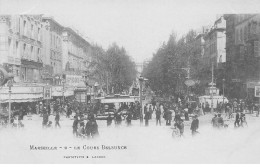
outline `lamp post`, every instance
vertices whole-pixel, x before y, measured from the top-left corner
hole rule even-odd
[[[225,93],[224,95],[225,91],[224,93],[225,85],[224,86],[225,82],[225,79],[223,77],[223,86],[222,84],[223,88],[223,106],[224,104],[224,97]]]
[[[87,104],[88,102],[87,98],[88,94],[87,96],[88,92],[88,85],[89,87],[87,80],[87,78],[85,78],[86,92],[86,96],[85,103],[86,101],[86,106],[87,108]]]
[[[211,89],[211,113],[215,112],[214,111],[213,106],[213,91],[214,77],[214,65],[212,61],[212,76]]]
[[[11,122],[11,96],[12,90],[11,89],[13,85],[12,80],[10,80],[8,81],[9,93],[9,109],[8,116],[9,114],[8,119],[9,125]]]
[[[147,80],[148,79],[143,78],[145,77],[140,76],[139,79],[139,83],[140,87],[139,91],[140,101],[141,110],[140,111],[140,125],[142,125],[143,121],[143,110],[142,97],[143,99],[142,95],[143,87],[142,86],[143,82]]]
[[[62,91],[63,101],[63,105],[65,102],[65,94],[64,96],[65,92],[65,81],[66,80],[62,79],[62,83],[63,87]]]
[[[144,80],[142,76],[140,76],[139,81],[140,86],[139,90],[140,104],[141,107],[140,112],[140,117],[139,115],[140,119],[140,124],[144,123],[143,122],[143,113],[142,109],[143,111],[142,100],[142,84],[143,80]]]

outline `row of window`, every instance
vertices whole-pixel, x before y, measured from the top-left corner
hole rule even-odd
[[[215,40],[214,42],[210,42],[210,44],[208,44],[205,50],[206,54],[211,55],[217,52],[217,43]]]
[[[41,56],[41,48],[39,48],[36,46],[35,46],[28,44],[24,43],[23,45],[22,54],[22,58],[24,58],[29,60],[40,61],[38,60]]]
[[[62,71],[62,66],[61,62],[55,61],[51,61],[51,66],[53,67],[53,71],[55,74],[63,72]]]
[[[61,37],[55,34],[56,33],[51,33],[51,46],[52,48],[61,49],[62,46]]]
[[[252,22],[248,24],[243,27],[239,28],[241,29],[236,29],[235,34],[235,42],[236,44],[243,43],[248,40],[250,35],[256,35],[259,30],[257,22]]]
[[[39,25],[32,24],[34,23],[26,20],[23,20],[23,24],[24,25],[20,26],[22,34],[28,37],[29,38],[36,40],[41,42],[42,40],[42,32],[41,28],[43,28]]]
[[[79,59],[73,56],[69,56],[70,69],[71,68],[82,70],[83,64],[84,64],[82,60],[83,59]]]
[[[235,24],[237,24],[248,18],[252,16],[252,14],[241,14],[237,15],[235,20]]]
[[[69,42],[69,44],[68,48],[69,52],[80,57],[85,57],[85,56],[84,52],[82,48],[78,47],[71,42]]]

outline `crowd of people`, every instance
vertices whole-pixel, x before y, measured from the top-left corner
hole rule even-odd
[[[113,112],[108,114],[106,121],[108,127],[112,125],[114,120],[115,127],[119,127],[124,120],[127,126],[131,126],[133,120],[139,119],[142,124],[144,119],[144,126],[150,126],[150,121],[154,118],[156,126],[161,126],[163,118],[166,126],[170,126],[173,130],[173,135],[181,137],[184,133],[186,120],[190,123],[190,129],[192,136],[198,134],[199,122],[198,117],[205,114],[210,113],[210,107],[209,103],[189,102],[184,100],[178,100],[177,102],[167,101],[157,101],[153,99],[150,104],[144,104],[143,111],[140,102],[130,103],[121,103],[118,109],[113,106]],[[22,121],[25,114],[29,119],[33,113],[42,117],[42,128],[61,128],[60,121],[61,114],[62,115],[69,119],[73,119],[72,132],[75,137],[84,138],[95,138],[99,136],[98,125],[96,119],[97,114],[103,114],[109,111],[109,108],[103,109],[100,103],[89,104],[87,105],[79,103],[74,99],[66,99],[63,102],[60,98],[52,101],[46,101],[30,103],[22,105],[12,105],[12,109],[11,122],[14,127],[25,127]],[[212,119],[211,123],[214,128],[227,128],[228,126],[222,116],[224,115],[225,119],[234,119],[234,127],[242,127],[247,126],[246,116],[245,113],[253,114],[257,110],[259,115],[259,110],[255,104],[241,100],[233,99],[228,102],[222,103],[218,103],[216,108],[214,108],[214,112],[216,113]],[[53,115],[55,124],[49,119],[49,115]],[[3,109],[7,110],[7,106]]]

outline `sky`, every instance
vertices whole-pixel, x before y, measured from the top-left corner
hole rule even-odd
[[[152,56],[162,44],[163,42],[168,40],[170,34],[175,33],[180,37],[192,29],[199,30],[202,26],[213,25],[218,15],[225,13],[259,13],[260,9],[260,0],[0,0],[0,14],[43,14],[49,16],[53,16],[61,25],[72,27],[78,30],[86,36],[90,43],[96,43],[106,49],[115,42],[121,47],[125,48],[128,54],[132,57],[135,62],[140,62],[152,58]]]

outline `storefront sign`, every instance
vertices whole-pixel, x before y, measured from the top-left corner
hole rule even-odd
[[[63,92],[63,86],[53,86],[52,89],[52,96],[63,96],[63,95],[67,97],[68,96],[72,96],[74,95],[74,91],[73,87],[64,87],[64,95]]]
[[[21,86],[17,87],[15,86],[11,88],[12,93],[23,94],[23,93],[27,94],[26,93],[28,94],[35,93],[43,93],[43,87],[41,86],[37,87]],[[0,94],[3,94],[8,93],[8,89],[9,91],[8,87],[2,87],[2,89],[0,89]]]
[[[72,86],[77,86],[82,82],[84,81],[83,77],[78,75],[66,75],[66,84]]]
[[[52,90],[50,86],[46,86],[45,88],[44,86],[44,96],[43,94],[44,99],[51,99],[52,97]]]
[[[250,89],[248,88],[254,89],[256,85],[257,86],[260,86],[260,82],[254,81],[250,81],[252,82],[247,82],[247,88]]]
[[[255,86],[255,97],[260,97],[260,86]]]
[[[28,86],[14,86],[12,87],[11,88],[11,101],[14,102],[28,102],[37,100],[43,97],[43,87],[41,86],[35,87],[37,86],[32,87]],[[2,87],[0,90],[0,103],[3,103],[8,102],[9,98],[9,88],[7,87]]]

